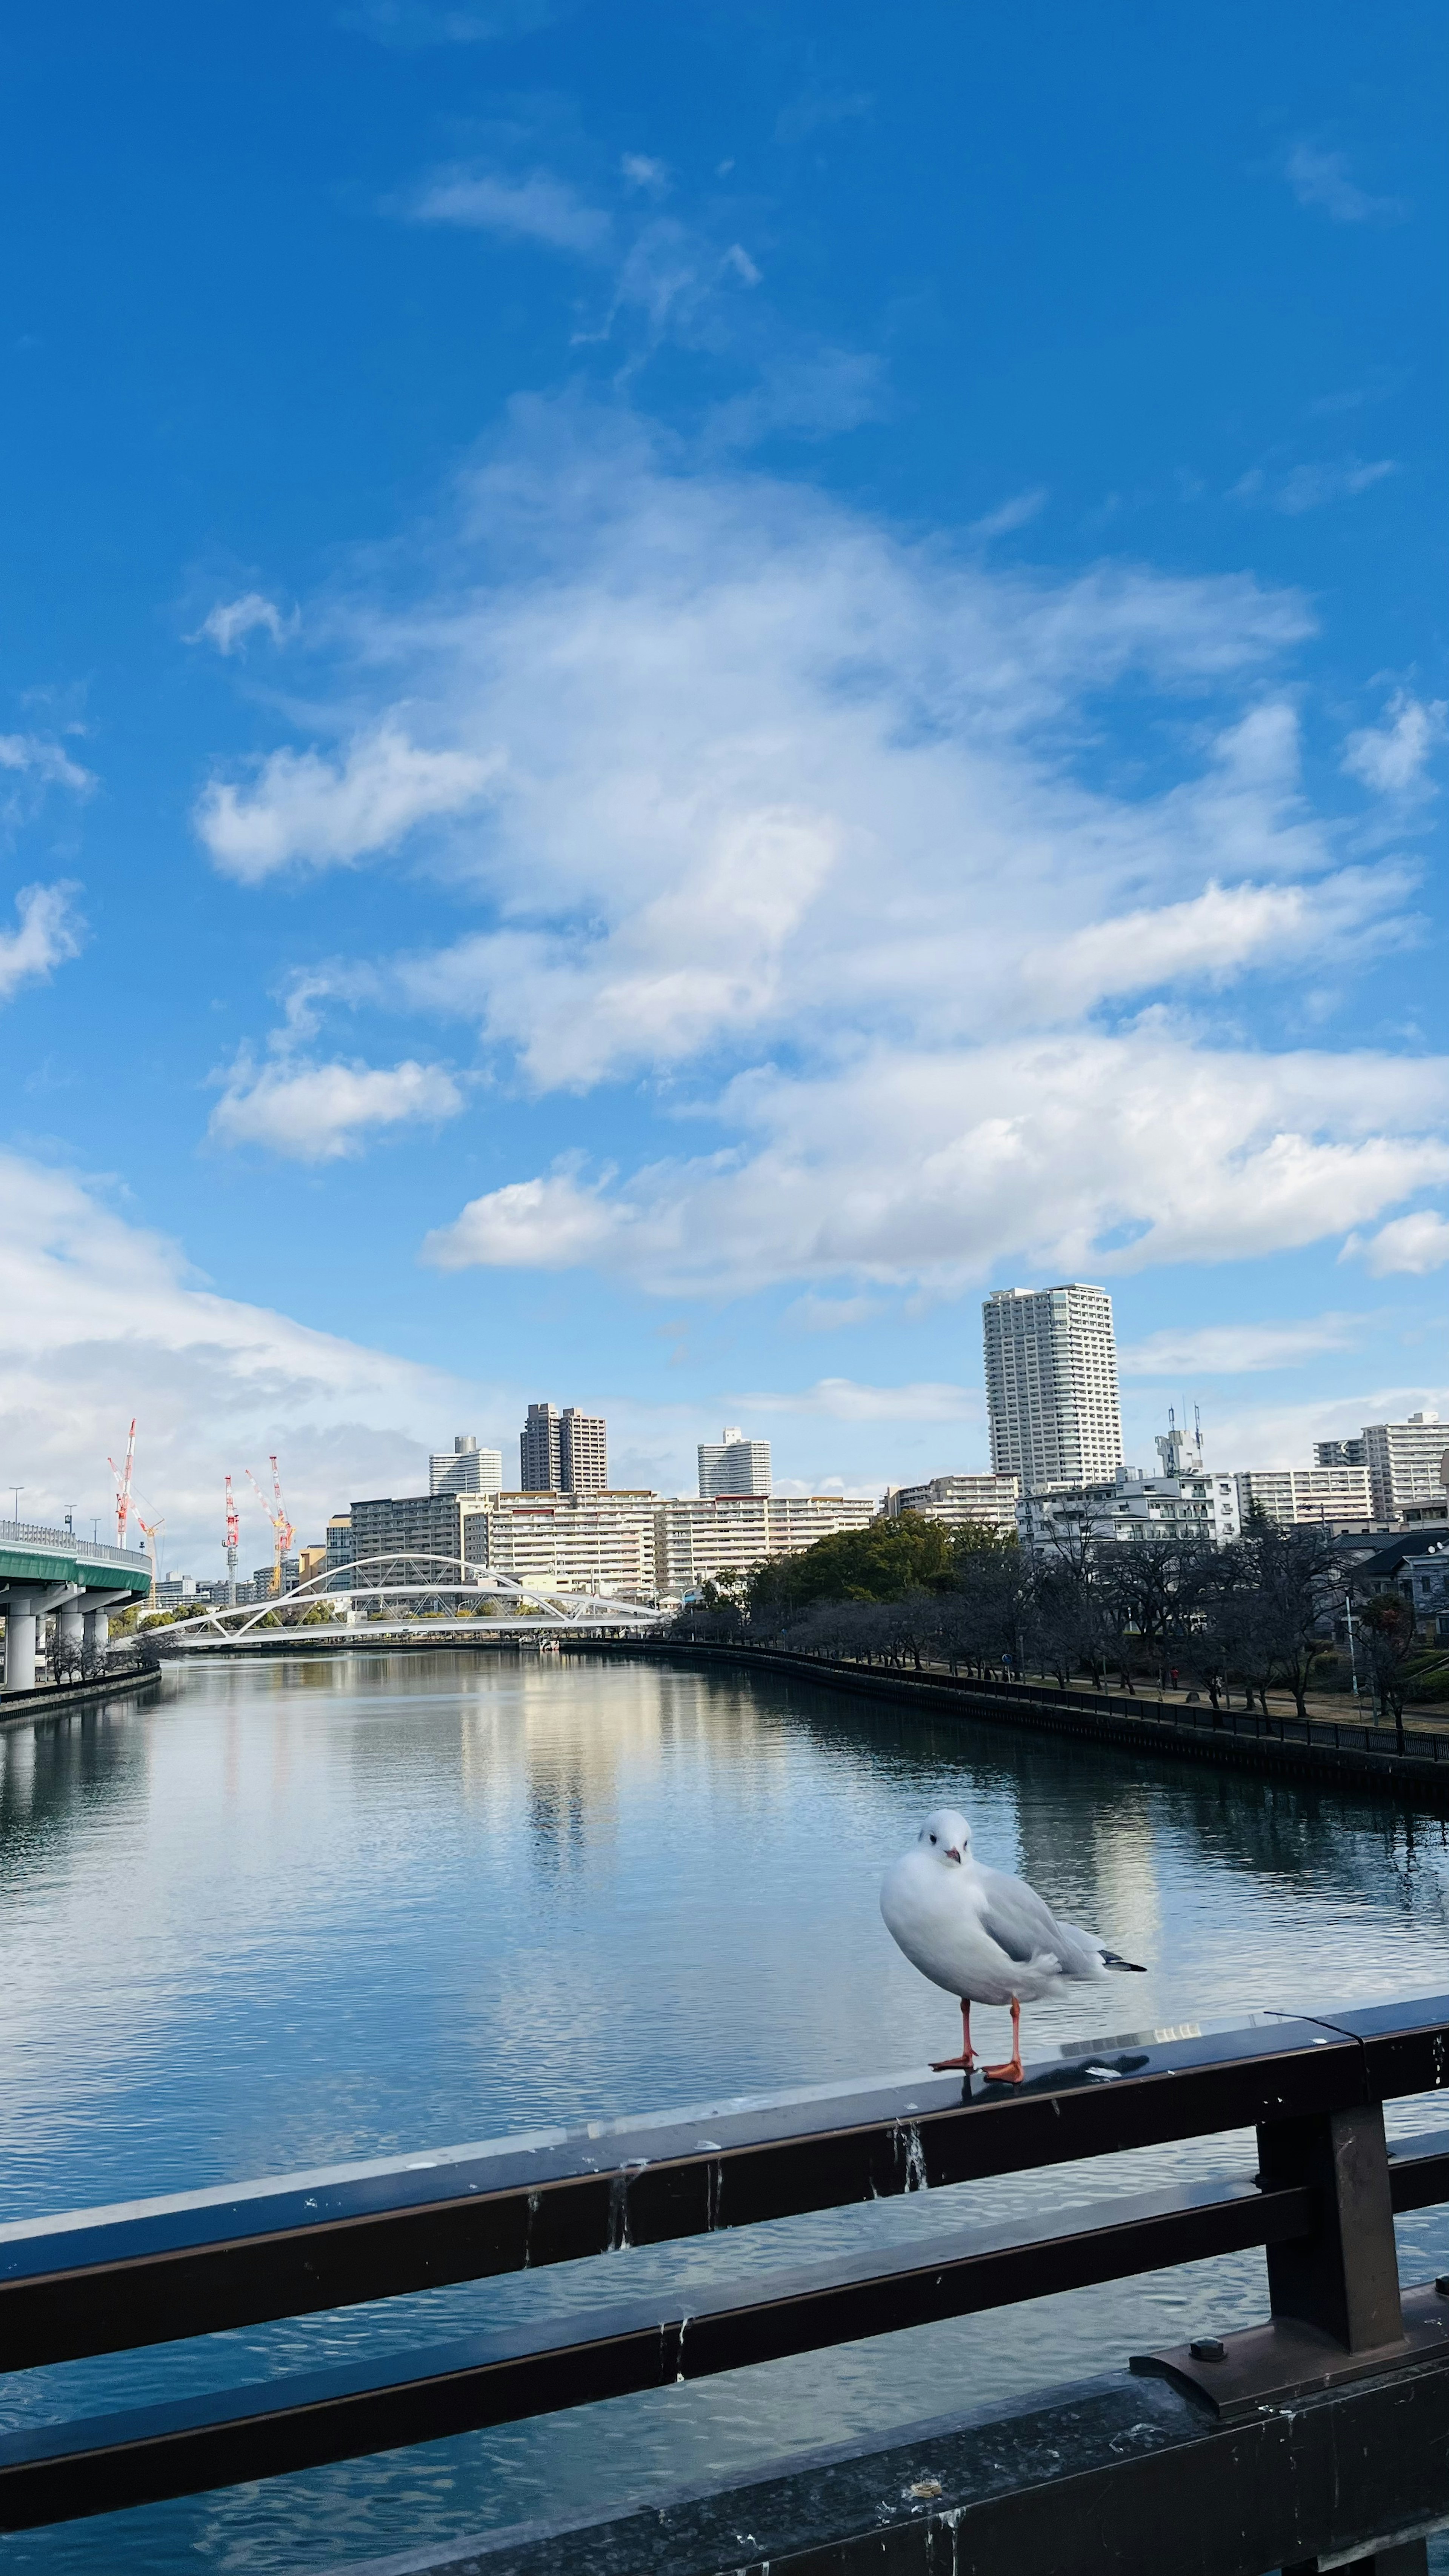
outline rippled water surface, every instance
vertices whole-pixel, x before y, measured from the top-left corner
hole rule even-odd
[[[741,2093],[909,2070],[958,2040],[955,2009],[895,1953],[876,1912],[878,1877],[935,1802],[967,1807],[981,1858],[1023,1873],[1150,1973],[1027,2014],[1027,2056],[1069,2037],[1433,1992],[1449,1986],[1449,1856],[1441,1823],[1296,1787],[926,1718],[781,1679],[574,1660],[441,1656],[209,1668],[168,1677],[158,1700],[0,1735],[0,2211],[16,2217]],[[1250,2321],[1266,2308],[1261,2256],[1243,2256],[491,2434],[5,2542],[6,2576],[64,2570],[324,2570],[542,2515],[581,2513],[683,2484],[742,2478],[789,2451],[1118,2368],[1137,2346]],[[1231,2139],[791,2223],[753,2241],[728,2237],[0,2382],[5,2423],[66,2416],[426,2342],[486,2323],[546,2318],[667,2281],[688,2289],[875,2236],[893,2244],[958,2217],[1009,2218],[1182,2174],[1252,2170],[1251,2140]],[[1400,2231],[1406,2280],[1449,2268],[1449,2220],[1429,2212]],[[978,2037],[1006,2044],[1005,2016],[981,2015]],[[1397,2126],[1432,2123],[1426,2104],[1404,2107]]]

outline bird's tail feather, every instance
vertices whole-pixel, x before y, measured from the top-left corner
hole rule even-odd
[[[1146,1973],[1145,1968],[1139,1963],[1134,1963],[1104,1948],[1101,1954],[1103,1968],[1114,1971],[1136,1973]]]

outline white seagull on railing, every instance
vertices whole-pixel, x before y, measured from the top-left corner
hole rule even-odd
[[[984,2068],[987,2078],[1021,2082],[1020,2021],[1021,2003],[1037,2001],[1067,1982],[1098,1981],[1113,1971],[1143,1973],[1142,1968],[1112,1952],[1096,1935],[1056,1918],[1040,1895],[1021,1879],[978,1866],[971,1855],[969,1825],[958,1809],[940,1808],[927,1817],[914,1846],[887,1871],[880,1897],[882,1917],[899,1947],[923,1975],[961,2000],[962,2055],[933,2063],[937,2069],[976,2067],[970,2032],[970,2004],[1011,2007],[1014,2050],[1009,2064]]]

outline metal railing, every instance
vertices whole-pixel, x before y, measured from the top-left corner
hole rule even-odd
[[[930,2564],[920,2548],[979,2509],[1017,2576],[1074,2565],[1081,2502],[1052,2504],[1050,2460],[1080,2455],[1092,2423],[1106,2428],[1089,2461],[1113,2532],[1112,2569],[1264,2570],[1406,2537],[1449,2515],[1449,2283],[1400,2292],[1392,2219],[1449,2199],[1449,2130],[1388,2150],[1382,2105],[1443,2088],[1449,2057],[1449,1995],[1310,2018],[1270,2017],[1227,2035],[1179,2031],[1064,2049],[1017,2085],[942,2075],[561,2131],[0,2228],[0,2366],[13,2372],[682,2239],[1255,2126],[1258,2168],[995,2230],[956,2224],[890,2252],[876,2244],[775,2273],[755,2268],[683,2303],[668,2289],[526,2327],[0,2436],[0,2530],[17,2531],[509,2423],[1244,2249],[1265,2249],[1268,2319],[1248,2332],[1136,2357],[1132,2371],[1076,2391],[1059,2444],[1022,2437],[1020,2476],[956,2496],[939,2475],[894,2501],[882,2446],[861,2445],[864,2525],[850,2521],[849,2480],[832,2490],[831,2568],[880,2567],[884,2515],[903,2535],[891,2567]],[[670,2552],[641,2548],[638,2567],[756,2566],[770,2543],[710,2559],[682,2541],[676,2515]],[[771,2486],[776,2524],[822,2509],[819,2470]],[[1169,2448],[1176,2547],[1169,2557],[1150,2472]],[[933,2425],[938,2457],[968,2457],[972,2423]],[[1231,2544],[1205,2556],[1203,2534],[1221,2533],[1223,2480],[1232,2488]],[[1017,2427],[992,2419],[998,2471]],[[761,2538],[765,2507],[737,2524],[725,2525]]]
[[[69,1528],[0,1519],[0,1548],[36,1549],[69,1557],[77,1561],[146,1570],[149,1562],[145,1548],[123,1549],[84,1539]]]

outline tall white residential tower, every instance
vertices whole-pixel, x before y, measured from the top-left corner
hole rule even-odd
[[[1099,1287],[1072,1283],[1039,1291],[995,1290],[983,1305],[986,1386],[993,1472],[1017,1476],[1024,1493],[1055,1483],[1082,1484],[1114,1477],[1123,1457],[1112,1310],[1109,1295]]]
[[[771,1451],[770,1442],[746,1439],[739,1427],[725,1426],[720,1442],[697,1444],[699,1497],[707,1499],[730,1494],[770,1494],[772,1486]]]

